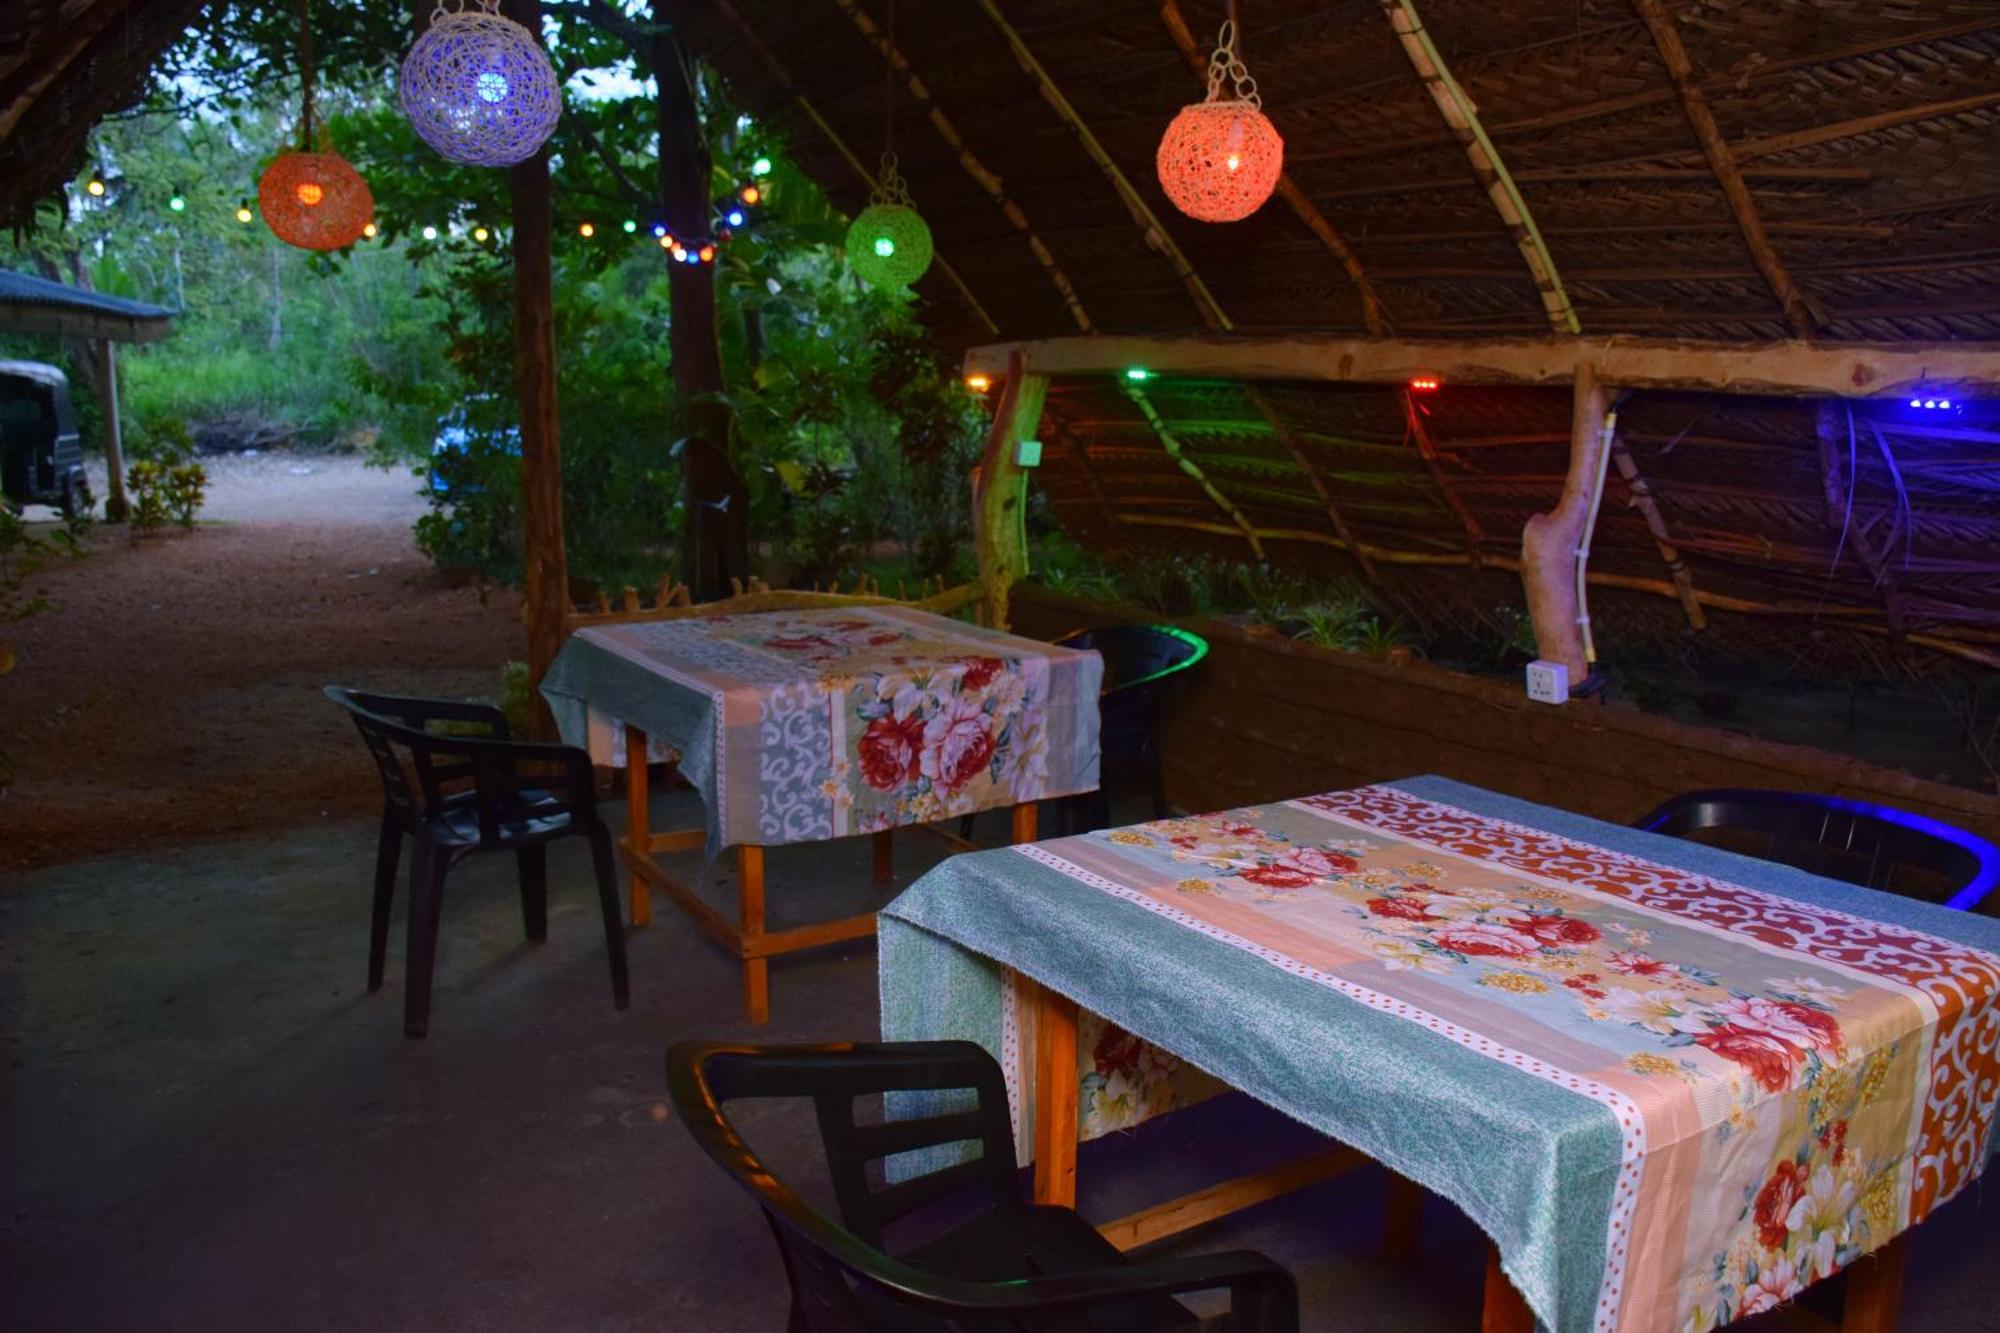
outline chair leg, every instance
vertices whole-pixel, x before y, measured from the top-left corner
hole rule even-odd
[[[423,1038],[427,1033],[441,909],[442,888],[449,863],[448,857],[421,835],[414,838],[409,899],[406,957],[405,1031],[408,1038]]]
[[[366,988],[372,993],[382,986],[388,933],[396,881],[398,877],[403,832],[401,826],[385,811],[379,835],[370,929],[370,947]]]
[[[593,860],[604,924],[612,977],[615,1007],[622,1011],[629,1006],[628,963],[612,844],[608,830],[600,824],[589,831]]]
[[[517,849],[517,861],[524,927],[527,939],[533,942],[544,942],[547,936],[547,858],[545,845],[537,844]]]

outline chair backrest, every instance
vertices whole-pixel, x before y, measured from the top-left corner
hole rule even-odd
[[[1100,652],[1105,666],[1102,692],[1107,695],[1154,685],[1170,676],[1194,668],[1208,653],[1208,643],[1200,636],[1172,626],[1119,624],[1075,631],[1055,641],[1061,646]]]
[[[1930,900],[1962,911],[2000,908],[2000,848],[1966,830],[1906,811],[1817,793],[1719,788],[1675,796],[1638,822],[1639,828],[1726,847],[1844,881]]]
[[[961,1190],[973,1189],[996,1201],[1016,1197],[1016,1162],[1002,1074],[990,1055],[971,1042],[947,1042],[759,1047],[686,1042],[672,1046],[667,1055],[668,1086],[678,1116],[706,1152],[762,1206],[776,1236],[793,1287],[795,1316],[810,1333],[861,1333],[883,1327],[877,1300],[899,1310],[898,1328],[953,1328],[939,1308],[977,1308],[981,1287],[921,1273],[880,1249],[883,1227]],[[737,1133],[721,1105],[742,1098],[802,1098],[815,1103],[842,1226],[783,1185]],[[867,1166],[895,1154],[967,1142],[978,1144],[980,1156],[890,1185],[872,1186]],[[860,1125],[855,1118],[856,1099],[886,1092],[971,1095],[945,1099],[945,1108],[912,1118]]]
[[[565,810],[582,819],[594,818],[594,792],[587,755],[571,747],[514,741],[501,710],[487,705],[370,693],[328,685],[324,694],[350,714],[378,770],[388,810],[408,828],[438,813],[447,797],[464,790],[473,791],[481,841],[493,841],[501,823],[526,814],[524,792],[537,792],[537,814]],[[436,722],[454,726],[454,735],[428,730]],[[555,767],[531,772],[521,766],[532,762]]]

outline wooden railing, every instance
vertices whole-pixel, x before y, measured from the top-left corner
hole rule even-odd
[[[864,576],[845,592],[837,581],[824,589],[774,589],[759,578],[731,579],[732,595],[706,604],[693,602],[689,587],[666,574],[653,591],[650,605],[636,586],[623,586],[616,604],[604,590],[598,592],[594,605],[573,607],[566,619],[566,632],[595,625],[677,619],[687,617],[855,606],[900,605],[948,616],[983,600],[983,590],[977,582],[948,587],[942,578],[918,582],[913,597],[907,584],[898,584],[892,595],[878,582]]]

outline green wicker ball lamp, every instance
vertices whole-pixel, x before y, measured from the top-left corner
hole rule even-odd
[[[927,272],[935,252],[929,226],[912,205],[906,188],[896,169],[894,154],[884,154],[881,178],[868,205],[852,222],[846,236],[846,255],[855,272],[872,286],[892,290],[906,288]]]

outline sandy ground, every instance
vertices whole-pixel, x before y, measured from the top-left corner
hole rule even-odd
[[[352,727],[319,692],[329,682],[455,697],[494,695],[502,661],[521,652],[513,601],[505,592],[449,587],[413,545],[410,525],[424,507],[410,473],[374,470],[351,458],[279,453],[206,460],[213,482],[198,528],[138,538],[121,526],[98,525],[87,558],[49,570],[40,580],[54,608],[6,630],[20,663],[0,684],[0,742],[16,764],[13,786],[0,799],[0,869],[18,869],[253,829],[287,827],[374,808],[380,797]]]

